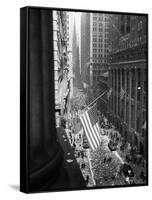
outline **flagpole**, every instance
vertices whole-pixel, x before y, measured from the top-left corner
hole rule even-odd
[[[100,95],[92,102],[88,105],[86,106],[89,107],[91,105],[104,95],[107,91],[104,92]]]

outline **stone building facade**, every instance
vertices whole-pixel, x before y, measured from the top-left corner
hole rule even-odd
[[[87,75],[87,80],[90,86],[92,86],[103,79],[103,74],[107,68],[107,59],[109,52],[109,25],[109,21],[108,14],[98,13],[82,13],[81,18],[81,59],[82,77],[85,81]]]
[[[69,73],[71,65],[69,65],[69,61],[68,50],[67,45],[68,47],[68,21],[67,12],[61,11],[53,11],[53,36],[54,56],[54,64],[55,92],[55,103],[56,119],[58,119],[59,115],[63,115],[67,108],[67,104],[70,93],[70,81],[71,81],[70,77],[70,73]]]
[[[112,92],[109,99],[108,108],[108,115],[109,119],[113,122],[120,132],[126,141],[130,142],[132,144],[137,146],[139,153],[146,157],[147,131],[147,95],[148,85],[147,80],[148,76],[147,55],[147,15],[116,15],[112,14],[114,15],[110,15],[111,21],[110,42],[111,50],[109,58],[109,89],[110,87]]]

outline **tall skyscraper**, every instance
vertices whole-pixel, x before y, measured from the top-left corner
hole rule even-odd
[[[70,86],[70,98],[72,98],[73,94],[73,58],[72,47],[72,43],[73,27],[73,13],[71,12],[66,12],[66,17],[67,21],[66,19],[67,25],[67,44],[68,60],[69,70]]]
[[[79,46],[77,34],[76,28],[76,24],[74,20],[73,36],[72,47],[73,63],[73,73],[74,77],[73,78],[73,86],[79,88],[83,87],[82,86],[81,84],[80,71],[80,67],[79,52]]]
[[[55,106],[56,114],[61,113],[59,114],[63,114],[65,111],[67,107],[67,100],[69,97],[70,88],[69,72],[68,58],[67,43],[67,16],[66,12],[62,11],[53,11],[53,33],[54,53],[54,73],[55,81]]]
[[[86,75],[88,75],[89,83],[90,87],[103,79],[101,78],[106,76],[105,74],[104,76],[106,69],[107,71],[107,58],[109,51],[109,46],[108,42],[109,34],[109,17],[107,14],[97,13],[82,13],[81,20],[81,59],[82,77],[86,78]]]

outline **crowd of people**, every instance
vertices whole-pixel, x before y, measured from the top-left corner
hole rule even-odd
[[[78,163],[82,174],[86,183],[87,188],[88,187],[90,187],[94,186],[94,185],[91,174],[89,162],[87,152],[83,145],[83,138],[84,136],[82,127],[80,123],[78,112],[73,112],[70,116],[69,118],[65,117],[62,120],[62,126],[65,130],[70,144],[72,149],[73,149],[75,158],[76,158],[77,162]]]
[[[86,149],[83,147],[84,135],[82,134],[78,134],[82,128],[79,118],[79,112],[73,112],[69,119],[62,120],[62,125],[65,129],[70,143],[72,148],[73,148],[76,159],[80,167],[80,169],[88,187],[94,186],[93,182],[94,182],[93,178],[95,179],[96,185],[99,186],[121,185],[130,184],[143,184],[146,180],[146,163],[142,155],[140,155],[136,146],[132,145],[123,138],[115,126],[110,122],[107,119],[104,115],[98,112],[98,117],[99,121],[98,121],[100,128],[100,133],[102,140],[100,147],[94,152],[91,151],[91,161],[94,177],[92,176]],[[133,182],[129,182],[128,177],[124,177],[124,173],[121,172],[127,169],[128,165],[128,172],[130,168],[134,177]],[[121,167],[124,166],[124,169]]]
[[[146,180],[146,163],[142,155],[139,154],[138,150],[136,145],[132,145],[123,138],[115,126],[114,126],[102,115],[100,115],[99,118],[99,122],[102,132],[105,135],[109,138],[109,141],[108,146],[111,151],[117,151],[120,157],[123,161],[125,163],[130,166],[135,175],[134,182],[132,182],[136,184],[140,183],[144,183]],[[111,161],[111,158],[105,158],[105,161]]]

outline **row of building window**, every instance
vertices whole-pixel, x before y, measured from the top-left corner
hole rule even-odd
[[[93,68],[95,70],[100,70],[101,69],[101,65],[95,65],[94,63]]]
[[[95,42],[103,42],[103,39],[104,38],[99,37],[101,38],[93,37],[92,41]],[[108,40],[105,41],[104,39],[104,43],[105,42]]]
[[[95,22],[93,23],[93,27],[98,27],[96,26],[103,27],[103,23]],[[108,26],[107,24],[106,26]]]
[[[96,64],[97,63],[104,63],[102,62],[107,63],[107,60],[105,55],[103,59],[103,56],[102,59],[92,59],[92,62]]]
[[[129,15],[122,15],[121,18],[121,31],[122,35],[129,33],[132,29],[132,31],[136,30],[136,24],[133,25],[135,26],[131,25],[131,16]],[[143,22],[141,19],[137,24],[137,30],[140,31],[142,30],[143,26]]]
[[[97,32],[95,31],[106,33],[104,32],[108,33],[109,32],[109,28],[104,28],[104,29],[99,27],[97,30],[97,27],[93,27],[93,32]]]
[[[93,53],[95,53],[100,52],[98,53],[105,51],[102,49],[93,49]]]
[[[98,55],[97,53],[95,54],[93,54],[93,56],[94,58],[101,57],[103,56],[103,52],[105,57],[109,56],[108,55],[108,53],[105,49],[105,51],[101,52],[103,51],[99,52],[101,53],[100,55],[98,51]]]
[[[93,19],[93,21],[98,21],[96,20],[101,21],[106,20],[102,17],[104,16],[100,16],[98,17],[94,16]]]
[[[96,41],[100,42],[103,42],[103,37],[99,37],[99,38],[96,36],[94,36],[92,40],[94,42],[98,42]],[[108,43],[108,39],[104,39],[104,43]]]
[[[93,54],[93,58],[99,58],[103,57],[103,54]]]
[[[108,17],[104,17],[104,19],[102,16],[98,17],[94,16],[93,19],[93,21],[102,21],[107,22],[108,20],[109,22]]]
[[[101,23],[97,22],[93,22],[93,27],[94,27],[98,28],[96,27],[103,28],[109,28],[109,23],[105,23],[103,22]]]
[[[101,40],[104,36],[104,40],[109,41],[107,37],[109,36],[109,33],[105,32],[107,33],[101,33],[103,34],[99,33],[95,32],[96,33],[93,32],[92,38],[101,38]],[[105,39],[105,37],[106,37],[106,38]]]
[[[109,48],[109,44],[105,43],[104,44],[102,43],[98,43],[94,42],[92,46],[95,47],[99,46],[98,47],[100,48],[101,47],[105,49],[108,49]]]

